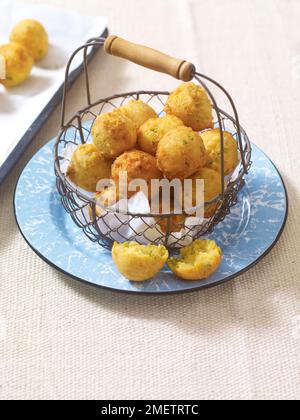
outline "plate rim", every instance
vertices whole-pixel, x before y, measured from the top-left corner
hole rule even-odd
[[[18,221],[16,207],[16,195],[19,183],[24,171],[28,165],[43,148],[53,141],[52,139],[41,147],[26,163],[18,176],[14,190],[13,199],[13,210],[16,223],[20,233],[25,241],[34,252],[37,255],[47,264],[61,273],[74,280],[86,285],[107,291],[130,295],[154,296],[169,295],[176,295],[202,291],[220,286],[237,278],[249,271],[261,262],[274,248],[278,243],[285,229],[289,214],[289,198],[287,188],[283,178],[279,170],[273,161],[262,149],[252,142],[250,143],[253,145],[269,160],[277,173],[281,181],[284,190],[286,206],[285,216],[281,227],[275,239],[266,251],[258,257],[255,261],[239,271],[223,279],[210,284],[201,285],[191,288],[176,290],[149,291],[145,290],[142,291],[138,290],[124,290],[108,286],[96,284],[71,274],[58,266],[48,259],[32,245],[26,237]]]

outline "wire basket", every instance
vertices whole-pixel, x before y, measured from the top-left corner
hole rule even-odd
[[[251,167],[251,146],[248,136],[240,124],[238,114],[232,98],[222,86],[211,78],[197,72],[194,66],[190,63],[170,57],[149,48],[130,43],[112,35],[107,40],[103,38],[93,38],[74,52],[67,65],[62,106],[61,128],[55,146],[55,171],[58,190],[64,207],[76,224],[92,242],[110,250],[115,240],[124,241],[136,241],[140,243],[164,244],[171,253],[175,251],[180,247],[212,232],[216,226],[230,213],[230,209],[237,204],[238,194],[245,185],[245,176]],[[131,99],[142,100],[150,105],[161,115],[170,93],[154,91],[138,91],[114,95],[92,103],[87,60],[89,48],[96,48],[105,44],[106,52],[129,60],[138,64],[170,75],[184,81],[189,81],[193,80],[205,89],[213,105],[215,117],[214,126],[220,129],[221,147],[221,162],[222,194],[204,205],[214,204],[216,210],[213,215],[198,225],[181,225],[176,227],[178,213],[170,212],[166,214],[136,213],[124,212],[114,209],[107,209],[104,213],[98,211],[96,197],[75,186],[66,175],[66,169],[70,159],[66,151],[79,145],[91,142],[91,130],[94,122],[98,115],[108,112],[121,106]],[[69,83],[69,74],[74,59],[79,53],[83,53],[87,106],[75,114],[70,120],[66,122],[66,113],[67,91]],[[235,177],[227,182],[224,172],[224,130],[232,133],[237,142],[240,156],[240,164],[235,173]],[[212,92],[211,86],[222,92],[228,99],[230,106],[230,111],[225,111],[220,109]]]

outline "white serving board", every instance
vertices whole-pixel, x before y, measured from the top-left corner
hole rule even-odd
[[[39,20],[45,27],[49,35],[50,47],[47,57],[35,66],[29,79],[24,84],[7,90],[0,84],[0,120],[1,136],[0,159],[0,182],[2,181],[54,108],[61,96],[61,89],[64,79],[65,67],[70,56],[77,47],[85,43],[88,39],[106,34],[107,22],[106,17],[97,17],[87,16],[54,7],[19,3],[9,0],[0,0],[1,9],[0,18],[0,44],[7,43],[10,31],[14,24],[23,19],[30,18]],[[79,74],[82,64],[82,56],[80,54],[71,69],[73,78]]]

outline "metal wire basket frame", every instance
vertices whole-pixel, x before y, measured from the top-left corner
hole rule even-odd
[[[122,105],[129,99],[141,99],[150,104],[155,101],[163,107],[170,92],[146,91],[136,91],[112,96],[92,102],[88,66],[88,48],[103,46],[106,38],[92,38],[73,53],[67,65],[66,71],[62,104],[61,125],[54,149],[54,162],[57,186],[64,207],[76,224],[92,242],[110,250],[117,234],[123,241],[134,240],[142,243],[149,242],[156,244],[163,243],[171,253],[179,248],[183,240],[188,239],[192,241],[212,232],[216,226],[230,213],[230,209],[236,205],[239,191],[245,186],[244,178],[251,166],[251,143],[245,131],[240,124],[236,107],[229,93],[217,82],[208,76],[195,72],[194,78],[206,91],[212,103],[216,116],[215,124],[220,129],[221,145],[221,165],[222,191],[220,195],[210,202],[205,203],[205,206],[215,204],[216,212],[202,225],[198,229],[185,227],[184,237],[178,238],[174,232],[174,218],[178,215],[174,213],[162,214],[126,213],[127,218],[125,223],[123,217],[125,213],[108,208],[106,214],[98,214],[96,198],[76,187],[68,178],[61,164],[66,161],[64,152],[68,144],[80,145],[91,141],[91,128],[98,115],[105,112],[108,106],[112,109]],[[66,110],[70,68],[74,59],[80,52],[83,52],[84,71],[87,105],[66,122]],[[241,160],[238,176],[226,185],[224,165],[224,131],[228,129],[229,124],[238,144]],[[220,109],[208,83],[216,87],[224,93],[230,104],[233,115]],[[106,215],[111,212],[121,224],[113,229],[106,220]],[[143,231],[136,231],[132,222],[138,218],[142,220],[145,227]],[[158,231],[155,240],[147,237],[147,232],[154,228]],[[130,236],[121,234],[125,224],[130,232]],[[100,221],[105,228],[105,233],[99,226]],[[156,219],[156,224],[148,221]]]

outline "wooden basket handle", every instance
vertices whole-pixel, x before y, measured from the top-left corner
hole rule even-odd
[[[175,78],[186,82],[190,81],[195,77],[196,69],[194,65],[184,60],[174,58],[163,53],[145,46],[132,43],[114,35],[110,35],[107,39],[104,45],[106,53],[115,56],[126,59],[137,64],[150,69],[173,76]]]

